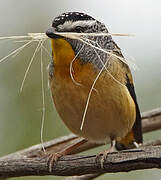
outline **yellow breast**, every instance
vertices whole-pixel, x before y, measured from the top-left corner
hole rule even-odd
[[[93,91],[90,98],[86,115],[82,130],[80,129],[88,98],[90,90],[95,79],[99,71],[96,71],[91,63],[82,64],[79,59],[75,60],[72,65],[72,75],[70,70],[71,62],[74,58],[75,54],[70,44],[66,41],[62,39],[57,39],[52,41],[52,46],[54,57],[54,75],[50,82],[51,89],[54,102],[56,108],[61,118],[70,130],[74,133],[84,137],[91,140],[98,142],[106,142],[112,137],[119,140],[127,134],[132,127],[135,120],[136,113],[135,110],[135,105],[125,85],[123,85],[125,81],[125,76],[123,72],[119,63],[118,64],[115,57],[112,61],[114,63],[109,68],[110,74],[105,71],[102,72],[96,83]],[[118,81],[122,82],[120,83],[116,82]],[[114,79],[114,78],[118,80],[116,81]]]

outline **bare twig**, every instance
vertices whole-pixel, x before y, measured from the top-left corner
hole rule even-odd
[[[80,175],[98,173],[122,172],[126,172],[134,170],[154,168],[161,168],[161,146],[148,146],[145,148],[133,149],[126,151],[117,152],[109,154],[107,159],[105,160],[103,170],[101,167],[100,161],[96,161],[96,156],[86,156],[72,155],[65,156],[61,158],[55,163],[53,167],[52,172],[49,171],[48,164],[48,156],[32,158],[25,157],[21,157],[14,159],[9,159],[5,161],[0,160],[0,177],[14,177],[34,175],[40,175],[38,176],[47,175],[70,176],[76,175]]]
[[[73,176],[65,179],[68,180],[90,180],[100,176],[104,174],[105,173],[95,173],[93,174],[89,174],[78,176]],[[143,144],[142,147],[150,146],[154,146],[161,145],[161,139],[159,139],[157,140]]]
[[[103,173],[108,172],[114,172],[135,170],[139,169],[156,168],[161,168],[161,146],[146,146],[139,150],[133,150],[125,151],[117,153],[110,154],[105,162],[105,169],[100,169],[100,163],[95,161],[95,156],[67,156],[62,158],[54,165],[52,174],[51,172],[50,174],[47,163],[48,162],[47,158],[42,150],[42,146],[43,145],[39,144],[26,149],[0,158],[0,177],[13,177],[35,175],[47,175],[51,174],[56,175],[65,175],[63,176],[72,175],[83,175],[79,177],[72,177],[73,180],[79,179],[84,180],[91,179],[98,176]],[[144,113],[142,116],[143,132],[148,132],[159,129],[161,128],[161,108],[155,110]],[[53,152],[57,152],[68,146],[76,141],[83,140],[75,135],[72,134],[44,143],[44,146],[47,152],[48,153]],[[98,145],[89,142],[72,153],[76,153],[98,146]],[[161,140],[153,142],[153,145],[161,144]],[[84,174],[89,174],[85,176]]]
[[[157,108],[159,109],[150,110],[152,111],[142,113],[142,120],[143,120],[142,122],[143,126],[142,124],[143,128],[143,132],[149,132],[155,130],[161,129],[161,108]]]

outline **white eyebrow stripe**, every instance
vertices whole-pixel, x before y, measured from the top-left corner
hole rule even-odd
[[[96,23],[96,20],[81,20],[83,21],[80,20],[78,21],[67,21],[63,24],[58,25],[58,29],[62,30],[66,30],[73,29],[77,26],[85,27],[86,26],[91,26]]]

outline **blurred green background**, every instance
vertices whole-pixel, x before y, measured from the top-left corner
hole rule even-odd
[[[132,1],[124,0],[120,1],[116,0],[111,1],[107,0],[96,0],[80,1],[70,0],[66,1],[62,0],[35,0],[31,1],[21,0],[1,0],[0,9],[0,36],[25,35],[29,32],[45,32],[50,25],[54,17],[66,11],[79,11],[87,13],[91,15],[95,18],[105,23],[111,33],[124,33],[135,34],[135,37],[113,37],[121,48],[124,54],[129,60],[137,65],[139,70],[133,70],[133,75],[135,80],[136,92],[138,97],[138,101],[142,112],[148,110],[161,106],[161,32],[161,14],[160,9],[161,5],[161,1],[145,0],[140,1],[138,0]],[[36,43],[33,43],[17,56],[8,58],[8,60],[0,64],[0,156],[22,149],[35,144],[40,143],[40,132],[42,112],[42,104],[40,70],[40,53],[36,56],[24,86],[23,93],[19,92],[24,73],[36,47]],[[45,98],[46,110],[44,130],[44,141],[52,139],[70,133],[59,118],[52,104],[50,96],[50,92],[47,85],[47,72],[46,68],[50,58],[45,52],[43,53],[45,82],[44,83],[45,89]],[[151,170],[143,170],[126,173],[107,174],[99,178],[100,180],[109,179],[115,180],[126,179],[144,179],[149,180],[151,179],[160,180],[161,176],[160,170],[153,169]],[[2,58],[24,43],[7,40],[0,40],[0,58]],[[47,177],[30,177],[14,178],[12,179],[31,180],[41,179],[45,180],[56,179],[63,179],[63,177],[57,177],[49,176]],[[160,135],[160,130],[146,135],[144,137],[146,141],[158,138]],[[87,152],[90,153],[98,153],[100,149]],[[49,44],[48,41],[47,46],[50,52]]]

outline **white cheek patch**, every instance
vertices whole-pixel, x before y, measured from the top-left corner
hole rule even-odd
[[[84,27],[89,26],[89,27],[95,24],[96,22],[96,20],[84,20],[80,21],[73,21],[75,22],[71,21],[67,21],[63,24],[57,26],[58,29],[61,30],[65,30],[63,31],[67,30],[65,31],[73,29],[77,26]]]

